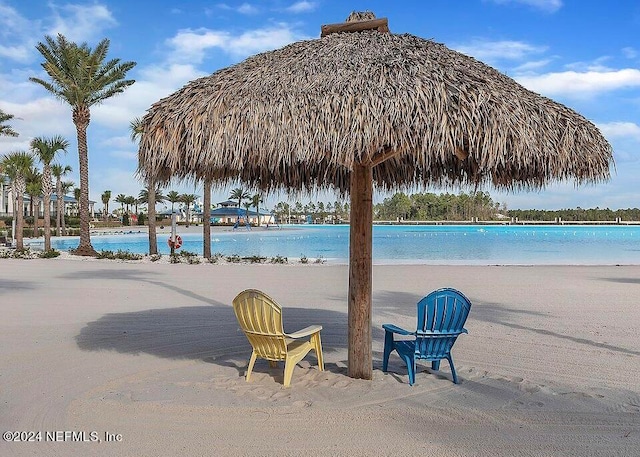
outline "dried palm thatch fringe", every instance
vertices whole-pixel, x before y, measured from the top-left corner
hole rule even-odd
[[[139,174],[165,181],[171,179],[212,180],[217,184],[241,180],[263,190],[287,189],[296,190],[332,186],[345,193],[349,190],[350,173],[355,163],[374,164],[373,179],[377,188],[385,190],[412,185],[481,185],[489,183],[501,189],[540,188],[551,180],[573,180],[577,183],[607,181],[613,161],[611,146],[591,122],[567,107],[528,90],[495,69],[433,41],[410,35],[364,31],[356,33],[335,33],[319,39],[294,43],[281,49],[253,56],[238,64],[193,81],[175,93],[154,104],[143,119],[144,132],[139,151]]]

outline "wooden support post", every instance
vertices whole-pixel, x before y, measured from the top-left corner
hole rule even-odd
[[[351,174],[350,189],[350,242],[348,316],[348,377],[372,380],[371,300],[372,296],[372,217],[373,174],[371,165],[363,165],[355,164]]]

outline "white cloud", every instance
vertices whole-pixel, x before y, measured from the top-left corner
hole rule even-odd
[[[237,11],[242,14],[251,15],[256,14],[260,11],[259,10],[258,8],[252,5],[247,3],[243,3],[240,7],[237,8]]]
[[[35,41],[34,36],[34,31],[37,37],[39,26],[38,22],[30,21],[22,16],[14,9],[8,6],[0,4],[0,36],[2,39],[2,44],[0,44],[0,57],[5,57],[23,63],[28,62],[33,54]]]
[[[640,87],[640,70],[634,69],[621,69],[623,70],[577,72],[573,71],[550,73],[534,76],[521,76],[515,78],[519,83],[531,90],[547,95],[569,95],[588,96],[603,92],[635,87]]]
[[[519,74],[523,74],[531,72],[535,70],[539,70],[544,67],[550,64],[552,60],[550,59],[542,59],[544,60],[533,61],[527,62],[515,68],[514,67],[514,71]]]
[[[537,46],[518,41],[510,41],[506,40],[500,41],[487,41],[477,40],[469,44],[454,45],[452,48],[466,55],[472,56],[482,61],[511,60],[521,60],[530,55],[543,53],[547,48],[543,46]]]
[[[548,12],[553,13],[560,9],[563,5],[562,0],[491,0],[495,3],[500,4],[516,3],[525,5]]]
[[[229,39],[229,35],[227,32],[217,31],[202,28],[194,30],[188,29],[179,31],[174,37],[168,40],[168,44],[175,49],[171,58],[177,61],[188,61],[200,63],[204,59],[205,51],[210,48],[223,47]]]
[[[278,48],[295,41],[306,38],[296,32],[286,24],[282,23],[275,26],[247,31],[239,35],[233,35],[229,32],[204,28],[180,30],[175,36],[166,42],[174,49],[170,59],[180,62],[184,61],[200,63],[204,58],[207,50],[218,49],[238,57],[242,57],[269,50]]]
[[[607,138],[628,138],[640,142],[640,125],[630,122],[613,122],[609,123],[600,123],[596,125]]]
[[[46,33],[53,36],[59,33],[63,34],[68,40],[79,42],[84,42],[101,35],[103,30],[116,26],[117,22],[107,7],[99,4],[87,5],[69,4],[59,7],[53,4],[49,4],[53,10],[53,24]]]
[[[304,13],[314,11],[317,7],[317,3],[309,1],[299,1],[286,8],[286,11],[293,13]]]
[[[5,101],[2,102],[2,109],[6,112],[13,114],[15,117],[11,123],[12,127],[20,134],[17,141],[28,141],[28,139],[38,136],[62,135],[70,139],[75,135],[75,128],[72,121],[71,110],[69,106],[51,97],[41,97],[25,103],[16,103]]]
[[[129,124],[134,118],[143,116],[148,108],[157,101],[169,95],[193,79],[206,75],[191,65],[182,65],[174,64],[166,66],[151,66],[140,69],[135,83],[120,94],[107,100],[102,104],[92,109],[92,121],[118,130],[120,136],[128,135]]]

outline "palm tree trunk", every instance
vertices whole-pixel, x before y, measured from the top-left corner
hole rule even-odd
[[[148,226],[149,248],[149,255],[156,255],[158,251],[157,248],[156,221],[156,212],[155,208],[156,204],[156,188],[155,181],[150,177],[148,184]]]
[[[203,194],[204,192],[203,201],[203,257],[207,259],[211,259],[211,226],[210,222],[211,206],[211,190],[212,184],[211,180],[205,180],[204,185]]]
[[[63,207],[63,203],[62,188],[61,179],[57,178],[56,183],[56,193],[57,197],[56,206],[56,224],[57,236],[60,237],[62,232],[61,231],[61,224]]]
[[[45,164],[43,168],[42,179],[43,201],[44,209],[43,207],[44,227],[44,248],[45,252],[51,250],[50,215],[50,198],[52,189],[51,188],[51,176],[49,164]]]
[[[64,201],[64,197],[63,195],[62,205],[61,224],[62,235],[66,237],[66,221],[65,217],[66,215],[66,202]]]
[[[16,192],[16,233],[14,234],[16,242],[16,249],[20,250],[24,249],[23,238],[24,203],[23,197],[24,193],[24,179],[18,179],[14,188]]]
[[[79,163],[80,185],[79,218],[80,216],[80,241],[79,246],[74,250],[75,255],[92,256],[98,255],[90,243],[89,210],[88,194],[89,188],[88,165],[88,151],[86,131],[90,121],[90,113],[88,107],[75,107],[73,111],[73,119],[77,132]]]

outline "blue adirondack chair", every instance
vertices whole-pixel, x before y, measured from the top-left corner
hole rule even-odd
[[[407,367],[409,384],[413,385],[415,381],[416,359],[431,361],[433,370],[439,370],[441,359],[447,359],[451,369],[453,382],[459,384],[451,354],[452,347],[459,335],[463,333],[469,333],[463,327],[471,307],[471,302],[459,291],[449,288],[443,288],[432,292],[417,303],[417,331],[411,332],[391,324],[384,324],[385,338],[383,361],[383,371],[387,372],[389,355],[395,350],[404,361]],[[411,336],[411,339],[397,340],[393,339],[395,334],[405,336]]]

